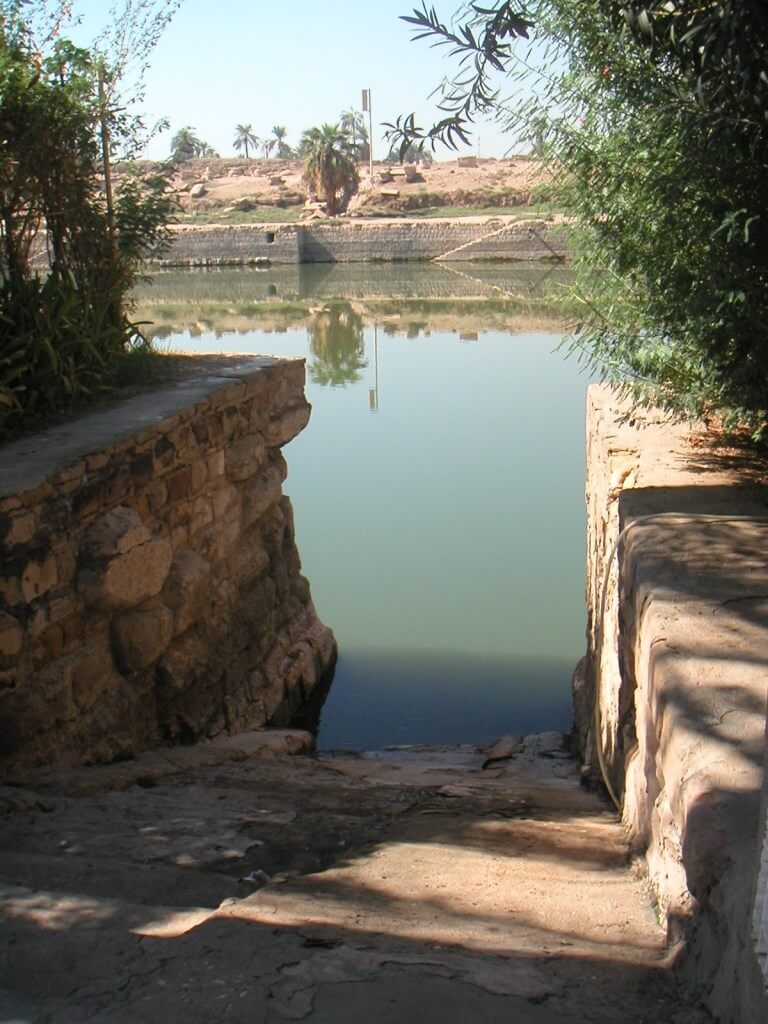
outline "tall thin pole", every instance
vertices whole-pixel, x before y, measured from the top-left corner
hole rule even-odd
[[[371,183],[373,179],[373,130],[372,113],[371,92],[369,88],[368,92],[369,132],[369,172]]]
[[[373,129],[372,114],[371,89],[364,89],[362,92],[362,102],[363,112],[368,112],[369,116],[369,174],[372,182],[373,176]]]

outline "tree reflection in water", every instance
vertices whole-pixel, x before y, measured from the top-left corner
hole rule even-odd
[[[362,317],[347,303],[336,303],[324,307],[321,311],[313,313],[308,325],[309,345],[313,359],[308,368],[312,381],[318,384],[333,387],[342,387],[360,380],[361,371],[366,367],[363,322]]]

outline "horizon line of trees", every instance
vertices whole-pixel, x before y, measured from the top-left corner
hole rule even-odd
[[[303,159],[302,142],[294,148],[286,140],[287,130],[284,125],[274,125],[266,137],[261,137],[254,132],[253,123],[236,124],[233,146],[236,153],[243,153],[246,159],[258,158],[259,153],[262,159]],[[362,113],[352,108],[341,112],[337,125],[338,129],[344,136],[344,151],[357,162],[368,161],[370,153],[370,143],[368,130]],[[205,140],[201,139],[194,127],[187,125],[178,130],[172,137],[170,159],[176,164],[193,158],[220,157],[219,152]],[[302,141],[307,132],[301,135]]]

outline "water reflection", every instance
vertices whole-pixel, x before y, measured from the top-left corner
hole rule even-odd
[[[570,673],[583,648],[584,476],[583,414],[586,379],[556,352],[563,323],[558,304],[566,281],[559,269],[472,266],[458,273],[437,267],[326,267],[309,275],[295,268],[158,275],[156,290],[141,292],[143,320],[153,319],[172,347],[199,352],[240,352],[305,357],[308,365],[307,395],[313,406],[311,425],[290,445],[286,490],[294,504],[298,547],[320,617],[334,629],[341,649],[336,675],[321,717],[320,747],[355,747],[410,742],[484,742],[499,733],[566,727],[570,712]]]
[[[360,380],[362,370],[366,368],[363,318],[347,303],[335,303],[314,312],[307,325],[310,352],[313,358],[307,369],[312,381],[323,386],[342,387]]]
[[[560,266],[535,266],[508,264],[452,264],[448,266],[431,263],[418,265],[376,264],[279,266],[267,269],[243,268],[156,271],[152,284],[142,283],[135,289],[135,318],[144,324],[148,334],[161,340],[185,332],[192,340],[210,332],[220,339],[231,333],[245,334],[254,329],[280,332],[307,325],[316,318],[317,309],[342,303],[366,324],[379,323],[388,335],[403,334],[412,338],[433,330],[456,330],[469,337],[481,330],[560,330],[564,315],[569,312],[570,271]]]

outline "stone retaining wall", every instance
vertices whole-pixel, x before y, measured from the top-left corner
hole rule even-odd
[[[335,656],[334,636],[317,618],[295,546],[291,507],[281,490],[287,467],[280,449],[307,425],[310,409],[303,392],[304,361],[214,360],[199,378],[128,400],[113,409],[91,413],[72,423],[0,447],[0,760],[5,777],[18,777],[31,767],[113,761],[166,741],[184,742],[266,724],[285,724],[314,687],[331,671]]]
[[[608,775],[637,851],[643,853],[671,937],[685,947],[682,977],[723,1024],[747,1024],[768,1019],[768,1005],[751,927],[763,832],[760,810],[764,776],[768,647],[768,486],[753,481],[760,471],[737,465],[723,470],[724,460],[693,439],[689,430],[653,415],[622,423],[623,408],[604,387],[592,387],[588,402],[588,655],[575,678],[576,727],[583,758],[597,773],[597,727]],[[608,562],[620,533],[618,553]]]
[[[222,226],[218,225],[179,225],[174,228],[172,248],[158,264],[164,266],[192,266],[254,264],[417,261],[444,258],[455,262],[500,260],[534,261],[566,257],[567,227],[542,220],[517,220],[501,218],[472,218],[436,219],[362,220],[352,219],[303,225],[267,224]]]

